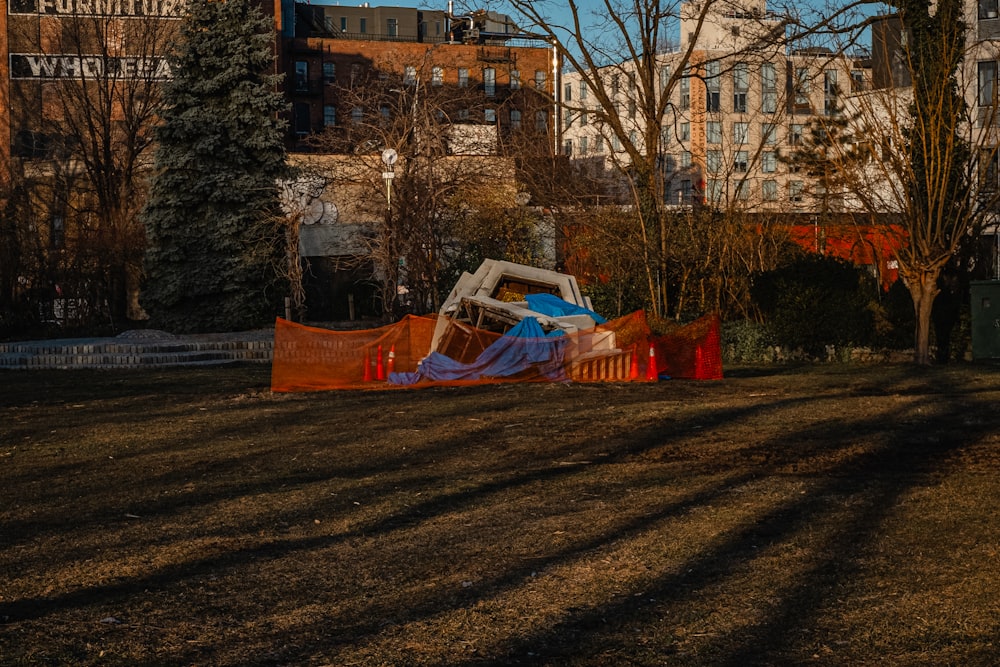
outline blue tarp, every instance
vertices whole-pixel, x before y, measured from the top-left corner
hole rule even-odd
[[[581,314],[590,316],[598,324],[602,324],[608,321],[595,312],[581,306],[576,305],[554,295],[546,293],[526,294],[529,309],[538,313],[552,317],[556,317]]]
[[[471,363],[463,364],[437,352],[432,352],[421,361],[416,372],[408,373],[391,373],[388,378],[389,383],[401,385],[412,385],[422,380],[434,381],[478,380],[482,378],[509,377],[533,367],[542,375],[553,381],[564,381],[568,379],[563,368],[566,347],[569,341],[559,331],[554,335],[547,336],[535,318],[527,317],[487,348]]]

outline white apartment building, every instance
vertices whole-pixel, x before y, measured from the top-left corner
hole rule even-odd
[[[843,109],[843,97],[869,84],[869,64],[819,49],[789,51],[784,43],[766,35],[782,29],[761,4],[736,12],[729,3],[710,16],[696,35],[694,23],[699,4],[689,3],[682,7],[678,48],[658,54],[660,93],[669,95],[669,103],[659,123],[665,197],[670,204],[687,205],[700,201],[719,207],[758,211],[797,211],[836,210],[841,204],[826,193],[791,157],[804,140],[815,122],[834,118]],[[602,109],[580,73],[568,72],[563,75],[561,95],[560,150],[593,172],[602,172],[610,178],[628,168],[629,158],[622,145],[623,137],[614,135],[602,121]],[[608,67],[600,74],[628,133],[625,139],[639,145],[644,134],[633,63],[626,61]],[[686,59],[692,39],[696,43]],[[671,75],[682,69],[679,80]]]

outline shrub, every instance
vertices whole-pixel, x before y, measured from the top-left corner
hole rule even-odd
[[[804,255],[788,264],[756,276],[752,291],[752,295],[776,344],[791,349],[800,348],[808,353],[818,355],[824,354],[826,346],[869,345],[874,339],[874,310],[872,303],[877,289],[872,279],[848,262],[836,258],[813,255]]]
[[[747,320],[740,320],[723,323],[721,334],[722,338],[722,353],[724,363],[758,363],[771,361],[773,357],[774,341],[767,327],[759,323]]]

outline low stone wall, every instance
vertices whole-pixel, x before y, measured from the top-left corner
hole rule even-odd
[[[158,331],[142,330],[122,334],[113,338],[71,339],[0,343],[0,369],[44,369],[161,367],[187,365],[202,365],[241,362],[270,363],[273,355],[273,331],[267,330],[226,334],[213,334],[180,336]]]

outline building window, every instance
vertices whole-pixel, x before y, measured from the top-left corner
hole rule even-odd
[[[325,62],[322,64],[323,78],[325,83],[330,84],[335,83],[336,79],[336,65],[332,62]]]
[[[681,185],[677,190],[677,204],[691,204],[691,181],[681,181]]]
[[[443,86],[443,68],[440,66],[434,66],[432,69],[432,86]]]
[[[664,64],[659,70],[659,81],[661,92],[666,90],[670,80],[671,72],[670,66]]]
[[[721,64],[717,61],[706,63],[705,67],[706,103],[706,112],[720,112],[720,78],[719,73]]]
[[[775,113],[777,106],[777,92],[775,67],[773,63],[764,63],[761,67],[762,103],[762,113]]]
[[[390,37],[394,37],[398,36],[398,23],[397,19],[393,18],[387,18],[386,23],[386,35]]]
[[[495,96],[496,92],[496,70],[493,68],[484,68],[483,73],[484,91],[487,96]]]
[[[564,154],[568,156],[572,155],[572,147],[573,143],[571,139],[567,139],[564,143]]]
[[[978,63],[978,92],[977,97],[979,106],[994,106],[996,101],[997,81],[997,61],[982,61]]]
[[[581,155],[586,155],[588,152],[588,137],[584,136],[579,138],[579,151]]]
[[[568,110],[563,110],[564,118],[564,129],[567,130],[571,129],[572,125],[572,113]]]
[[[611,85],[610,85],[613,96],[618,94],[620,89],[620,74],[616,73],[611,76]]]
[[[978,7],[978,19],[985,19],[989,20],[998,18],[998,4],[997,0],[979,0]]]
[[[535,112],[535,129],[540,132],[547,131],[548,126],[547,122],[548,118],[548,114],[545,110],[540,110]]]
[[[682,204],[691,203],[692,199],[692,184],[690,180],[682,180],[679,188],[677,192],[678,196],[678,204]]]
[[[777,126],[773,123],[763,123],[761,126],[761,140],[763,145],[775,145],[777,138]]]
[[[586,82],[583,80],[579,80],[579,99],[583,100],[587,99],[588,93]]]
[[[587,112],[581,112],[579,116],[579,123],[581,127],[587,126],[589,121]]]
[[[733,71],[733,82],[734,96],[733,109],[735,113],[747,113],[747,97],[749,82],[748,67],[746,63],[735,63]]]
[[[611,139],[611,144],[612,150],[616,151],[620,151],[622,147],[620,140],[617,134],[614,134]]]
[[[638,139],[638,135],[636,130],[632,130],[629,134],[629,140],[632,146],[638,148],[639,146]]]
[[[363,109],[360,107],[353,107],[351,114],[351,119],[353,124],[360,124],[363,119]]]
[[[685,150],[681,152],[680,163],[681,168],[690,168],[692,165],[692,157],[690,151]]]
[[[748,170],[748,151],[736,151],[734,161],[734,173],[746,173]]]
[[[851,70],[851,92],[861,92],[867,89],[865,74],[864,70]]]
[[[747,109],[747,92],[734,92],[733,105],[733,111],[736,113],[746,113]]]
[[[688,110],[690,107],[690,86],[689,69],[685,69],[684,74],[680,81],[680,110]]]
[[[360,19],[359,32],[363,34],[367,34],[367,19],[363,17]]]
[[[722,140],[722,123],[719,121],[708,121],[706,124],[706,142],[714,144],[720,144]]]
[[[496,110],[493,108],[486,108],[484,111],[484,121],[489,124],[496,124]]]
[[[801,110],[808,109],[809,105],[810,83],[808,68],[804,67],[798,67],[795,72],[794,95],[794,105],[797,110]]]
[[[540,90],[544,90],[546,87],[546,72],[543,70],[536,70],[534,74],[534,85],[536,89]]]
[[[519,70],[511,70],[510,75],[510,88],[513,90],[517,90],[521,88],[520,74]]]
[[[777,159],[776,158],[776,153],[772,151],[766,151],[761,154],[761,159],[762,171],[765,173],[772,173],[776,172]]]
[[[685,142],[690,141],[690,122],[682,122],[679,126],[679,137],[680,141]]]
[[[637,107],[635,99],[628,99],[628,115],[630,120],[636,120]]]
[[[350,71],[350,81],[351,87],[359,83],[360,83],[361,65],[357,63],[352,63]]]
[[[65,221],[63,215],[53,215],[50,221],[50,243],[53,248],[62,248],[65,243]]]
[[[387,125],[391,119],[392,112],[390,107],[387,105],[381,105],[379,110],[380,116],[380,121],[383,125]]]
[[[792,202],[801,202],[803,198],[804,182],[799,180],[794,180],[789,182],[789,200]]]
[[[838,113],[838,101],[837,70],[826,70],[824,73],[824,114],[828,116],[832,116]]]
[[[469,121],[470,117],[470,112],[468,108],[464,108],[459,110],[457,116],[458,121],[465,122]]]
[[[564,101],[572,101],[572,92],[573,88],[572,83],[567,82],[564,86]]]
[[[323,110],[323,123],[325,127],[332,127],[336,125],[336,107],[332,105],[324,105]]]
[[[404,74],[403,81],[404,85],[415,85],[417,78],[416,67],[411,65],[407,65],[404,70]]]
[[[340,17],[340,26],[341,32],[347,32],[348,26],[348,21],[347,17]]]
[[[762,182],[762,199],[765,201],[777,201],[777,181],[769,179]]]
[[[749,199],[749,187],[747,181],[743,180],[737,184],[736,193],[736,199],[740,201],[745,201]]]
[[[803,124],[791,124],[789,136],[789,144],[793,146],[798,146],[802,144],[803,128]]]
[[[521,128],[521,111],[516,109],[510,111],[510,124],[511,128],[517,130]]]
[[[748,123],[744,122],[735,122],[733,125],[733,140],[734,144],[739,145],[746,144],[748,141]]]
[[[298,92],[308,91],[308,61],[297,61],[294,63],[295,73],[295,90]]]
[[[458,86],[462,88],[468,87],[469,73],[467,68],[458,68]]]
[[[721,171],[722,159],[722,151],[720,150],[713,149],[706,151],[706,171],[711,174],[716,174]]]
[[[706,198],[713,203],[720,203],[723,198],[723,184],[724,182],[718,179],[708,179],[706,182]]]

